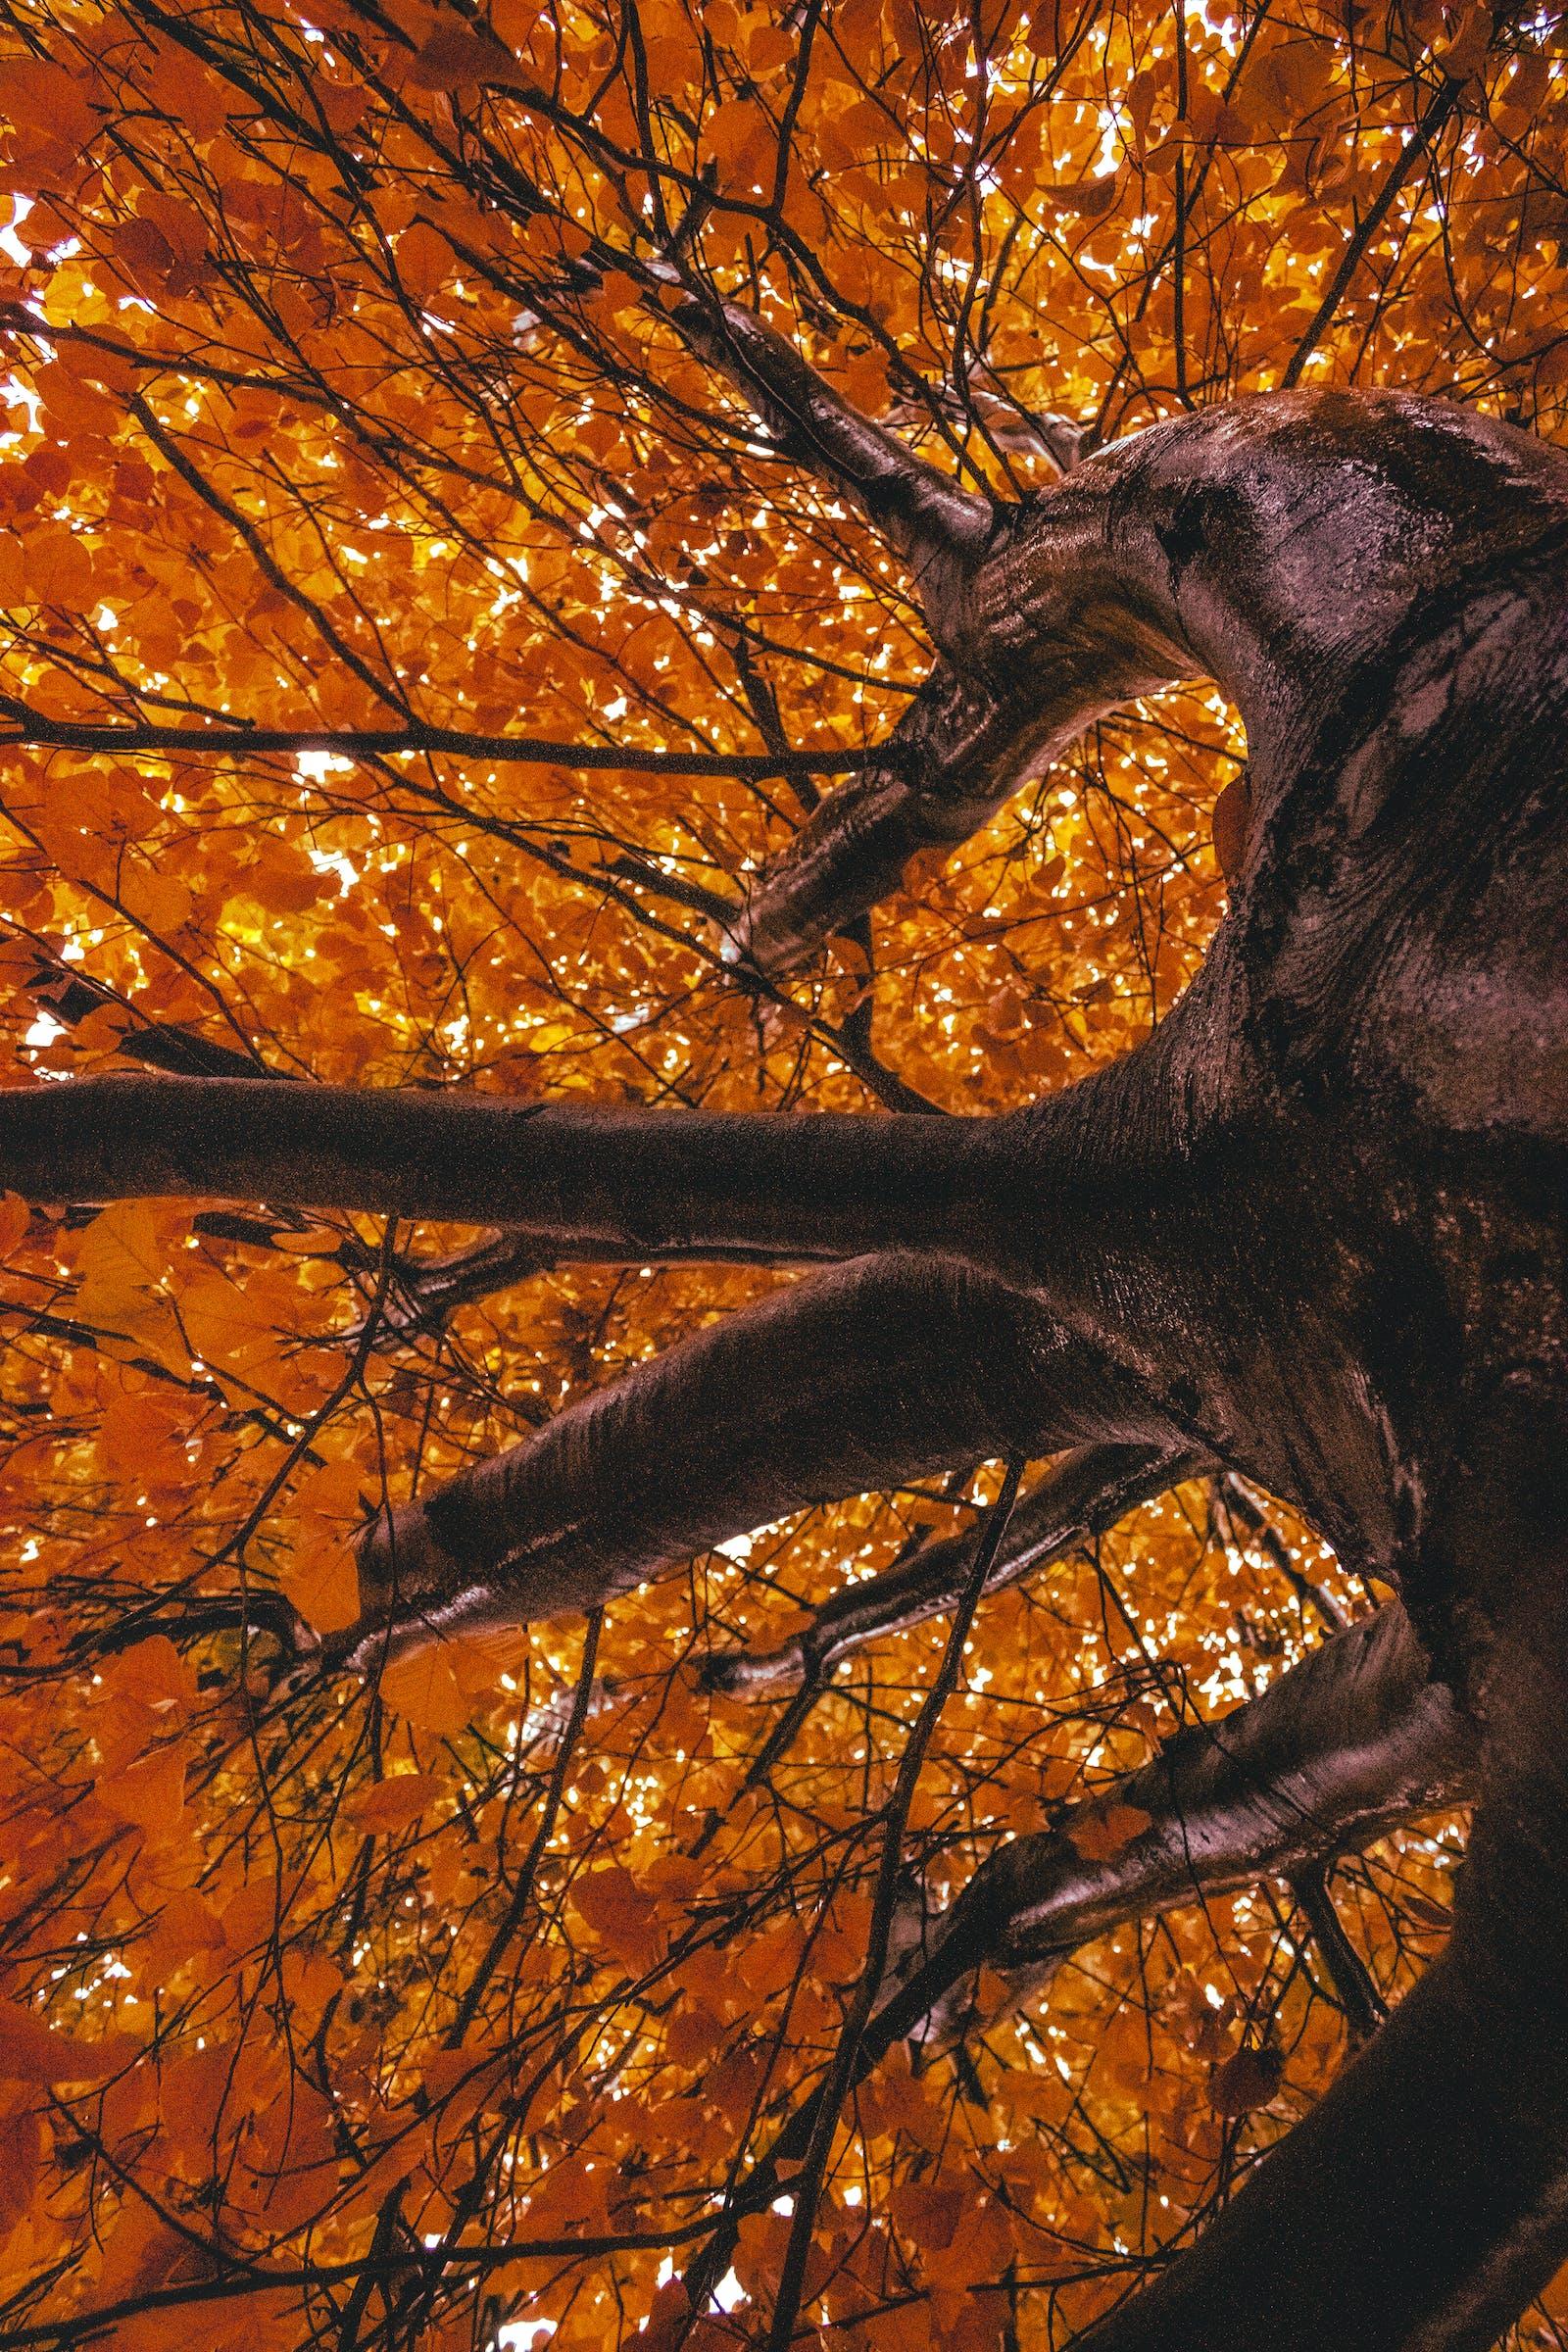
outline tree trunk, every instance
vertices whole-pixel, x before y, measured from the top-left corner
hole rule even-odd
[[[1451,1950],[1304,2127],[1262,2166],[1200,2247],[1090,2339],[1101,2352],[1336,2345],[1370,2352],[1483,2345],[1558,2258],[1568,2139],[1568,2032],[1558,1965],[1568,1914],[1559,1732],[1568,1662],[1561,1612],[1568,1364],[1568,967],[1560,937],[1568,859],[1562,743],[1568,711],[1568,458],[1493,419],[1398,396],[1298,392],[1175,419],[1089,460],[1047,499],[977,517],[831,408],[809,418],[826,470],[911,551],[943,659],[878,765],[828,798],[756,888],[730,952],[781,964],[896,886],[910,850],[960,839],[1101,710],[1172,677],[1215,676],[1246,721],[1250,759],[1227,914],[1199,979],[1150,1042],[1112,1068],[1013,1119],[733,1119],[182,1079],[46,1086],[0,1102],[0,1174],[28,1194],[104,1200],[142,1190],[284,1200],[518,1227],[549,1249],[771,1252],[853,1260],[718,1326],[371,1531],[356,1660],[453,1624],[590,1605],[683,1554],[805,1503],[975,1458],[1088,1444],[1201,1457],[1288,1500],[1356,1567],[1388,1578],[1484,1743],[1474,1861]],[[782,418],[812,393],[760,335],[741,355]]]

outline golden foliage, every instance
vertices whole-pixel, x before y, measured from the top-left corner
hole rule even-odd
[[[928,660],[907,584],[868,530],[767,444],[739,395],[681,345],[651,261],[663,252],[774,320],[846,397],[1003,496],[1047,489],[1068,448],[1292,377],[1419,386],[1558,432],[1568,392],[1567,62],[1557,14],[1459,6],[1065,9],[1042,0],[810,0],[789,13],[718,0],[568,6],[16,0],[6,14],[0,577],[0,941],[9,1085],[115,1066],[160,1038],[299,1078],[732,1106],[874,1108],[888,1071],[947,1111],[998,1109],[1073,1079],[1138,1040],[1193,973],[1219,907],[1209,813],[1240,754],[1226,710],[1199,691],[1110,723],[785,997],[746,994],[704,919],[800,822],[808,778],[690,773],[693,755],[855,750],[892,725]],[[407,1312],[418,1265],[477,1237],[268,1205],[234,1218],[170,1202],[34,1212],[7,1200],[0,1795],[0,2326],[8,2342],[65,2343],[107,2309],[117,2347],[349,2344],[675,2344],[691,2315],[661,2267],[827,2060],[856,1991],[883,1804],[942,1635],[913,1632],[865,1652],[763,1777],[750,1774],[774,1713],[703,1695],[693,1664],[715,1642],[781,1640],[814,1598],[971,1517],[987,1477],[806,1514],[616,1605],[600,1642],[601,1704],[557,1773],[582,1644],[570,1625],[424,1655],[369,1690],[268,1697],[269,1636],[238,1630],[233,1597],[280,1590],[320,1630],[353,1611],[345,1537],[367,1510],[452,1470],[775,1277],[730,1270],[550,1268],[422,1326]],[[1103,1938],[988,2034],[968,2078],[894,2053],[846,2114],[807,2287],[810,2322],[845,2352],[1061,2342],[1321,2088],[1343,2054],[1342,2023],[1286,1892],[1268,1887]],[[1247,1696],[1311,1637],[1295,1593],[1186,1488],[1044,1582],[987,1604],[910,1811],[912,1859],[948,1897],[999,1841],[1141,1760],[1177,1722]],[[1386,1992],[1432,1947],[1455,1839],[1442,1825],[1341,1874],[1342,1909]],[[748,2219],[723,2299],[686,2341],[760,2340],[787,2223]],[[66,734],[225,722],[317,740],[224,756]],[[429,727],[527,737],[559,753],[363,755],[342,738]],[[1298,1563],[1349,1602],[1333,1562],[1286,1524]]]

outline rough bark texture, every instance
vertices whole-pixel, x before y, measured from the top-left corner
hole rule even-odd
[[[0,1174],[26,1193],[95,1198],[159,1189],[466,1217],[632,1258],[655,1246],[857,1259],[710,1330],[371,1534],[357,1656],[418,1627],[588,1606],[673,1559],[801,1505],[989,1453],[1109,1444],[1201,1455],[1291,1502],[1349,1562],[1397,1586],[1419,1640],[1483,1734],[1474,1849],[1451,1949],[1300,2130],[1251,2179],[1200,2248],[1091,2338],[1097,2352],[1484,2346],[1568,2248],[1568,1883],[1561,1736],[1568,1404],[1568,964],[1560,945],[1568,842],[1561,747],[1568,703],[1568,458],[1496,421],[1414,398],[1298,391],[1164,423],[1085,463],[1047,499],[995,514],[982,540],[885,449],[815,421],[829,478],[870,466],[860,491],[917,569],[943,659],[884,761],[828,799],[755,892],[736,952],[785,962],[895,885],[912,849],[958,840],[1099,711],[1174,676],[1217,677],[1247,723],[1250,785],[1235,832],[1231,907],[1198,982],[1141,1051],[1023,1115],[992,1122],[641,1117],[172,1078],[48,1087],[0,1103]],[[743,356],[786,426],[809,393],[762,340]]]
[[[452,1479],[425,1501],[392,1513],[372,1529],[360,1554],[364,1621],[349,1654],[357,1661],[438,1631],[546,1617],[590,1607],[696,1551],[818,1500],[900,1484],[965,1459],[1005,1451],[1035,1453],[1126,1425],[1138,1412],[1129,1384],[1032,1297],[955,1259],[887,1252],[795,1285],[569,1406],[520,1446]]]

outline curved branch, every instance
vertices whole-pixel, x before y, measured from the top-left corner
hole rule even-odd
[[[1309,771],[1303,755],[1357,671],[1379,661],[1417,610],[1440,617],[1447,589],[1488,563],[1518,558],[1561,525],[1568,493],[1562,453],[1494,419],[1414,396],[1296,389],[1169,420],[1097,453],[1047,496],[1005,512],[944,642],[951,657],[867,773],[832,794],[758,880],[737,942],[762,965],[782,968],[892,889],[914,851],[955,846],[1110,708],[1176,680],[1214,677],[1236,704],[1247,729],[1257,839],[1287,782]]]
[[[907,2033],[981,1964],[1009,1973],[1047,1974],[1066,1952],[1124,1922],[1247,1887],[1269,1876],[1288,1877],[1429,1810],[1470,1800],[1478,1779],[1479,1732],[1440,1682],[1401,1606],[1392,1603],[1312,1652],[1257,1697],[1216,1722],[1182,1731],[1148,1764],[1070,1812],[1056,1830],[1013,1840],[982,1867],[956,1905],[929,1960],[896,1998]],[[1112,1836],[1127,1807],[1149,1816],[1149,1824],[1106,1855],[1096,1833]],[[958,2022],[950,2007],[941,2014],[945,2032]]]
[[[847,1584],[818,1608],[807,1630],[770,1651],[718,1651],[704,1663],[702,1678],[708,1687],[735,1697],[762,1696],[780,1690],[815,1688],[825,1684],[841,1659],[869,1642],[946,1614],[958,1598],[974,1546],[968,1533],[925,1544],[906,1560],[859,1583]],[[1187,1448],[1111,1445],[1079,1448],[1054,1465],[1015,1509],[985,1589],[988,1594],[1020,1581],[1107,1531],[1135,1508],[1206,1467],[1206,1459]]]
[[[1479,1735],[1431,1671],[1402,1608],[1395,1603],[1317,1649],[1258,1697],[1215,1723],[1182,1733],[1156,1760],[1068,1813],[1056,1832],[1013,1841],[985,1864],[942,1924],[933,1949],[871,2020],[861,2039],[851,2086],[862,2080],[899,2039],[962,2034],[974,2015],[965,1988],[982,1965],[1007,1973],[1020,1999],[1069,1952],[1121,1923],[1246,1886],[1334,1853],[1437,1807],[1467,1799],[1476,1778]],[[770,2203],[810,2142],[820,2103],[820,2091],[804,2100],[729,2202],[712,2239],[688,2276],[697,2309],[732,2252],[741,2219]],[[1148,1811],[1149,1828],[1097,1861],[1081,1849],[1116,1807]],[[1157,2340],[1196,2348],[1206,2339],[1194,2334]],[[1154,2352],[1155,2338],[1139,2339],[1137,2352]]]
[[[361,1551],[362,1623],[343,1640],[346,1662],[357,1667],[463,1626],[514,1624],[588,1608],[700,1551],[813,1503],[885,1488],[981,1456],[1028,1454],[1159,1421],[1123,1376],[1031,1298],[955,1259],[886,1253],[817,1276],[726,1317],[594,1395],[575,1399],[540,1432],[373,1525]]]

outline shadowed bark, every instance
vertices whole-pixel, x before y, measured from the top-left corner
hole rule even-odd
[[[1292,1874],[1434,1809],[1469,1800],[1477,1782],[1480,1734],[1439,1681],[1402,1609],[1395,1603],[1312,1652],[1255,1699],[1211,1724],[1182,1731],[1152,1763],[1065,1812],[1054,1832],[1013,1840],[983,1865],[954,1907],[928,1930],[926,1954],[902,1963],[905,1980],[877,2011],[861,2039],[854,2079],[860,2082],[899,2040],[953,2041],[980,2022],[973,2005],[974,1981],[982,1968],[1001,1973],[1014,2001],[1036,1992],[1071,1951],[1125,1923]],[[724,2223],[688,2280],[697,2309],[730,2256],[741,2217],[766,2207],[799,2161],[821,2114],[821,2092],[804,2101],[734,2195]],[[1116,1809],[1133,1806],[1149,1815],[1149,1825],[1110,1853],[1093,1859],[1079,1849]],[[1207,2344],[1202,2331],[1183,2337],[1150,2337],[1161,2346]]]
[[[1429,1660],[1400,1606],[1393,1604],[1322,1644],[1251,1701],[1221,1719],[1177,1734],[1151,1763],[1070,1811],[1054,1831],[1013,1840],[980,1869],[939,1934],[929,1960],[898,1997],[905,2013],[942,1981],[957,1986],[982,1964],[1017,1976],[1021,1986],[1049,1975],[1062,1955],[1124,1922],[1295,1873],[1438,1807],[1470,1801],[1477,1784],[1479,1736],[1445,1685],[1432,1679]],[[1109,1856],[1096,1855],[1094,1832],[1124,1807],[1150,1818]],[[967,2011],[944,1989],[929,2005],[933,2032],[961,2032]]]
[[[904,1241],[958,1247],[990,1189],[980,1123],[850,1116],[743,1115],[525,1105],[458,1089],[435,1091],[257,1086],[253,1079],[111,1076],[8,1092],[0,1101],[0,1179],[31,1199],[108,1200],[150,1195],[289,1201],[519,1229],[546,1252],[638,1263],[646,1251],[723,1259],[735,1252],[835,1260]]]

